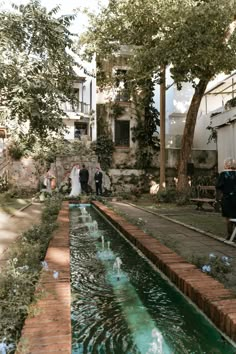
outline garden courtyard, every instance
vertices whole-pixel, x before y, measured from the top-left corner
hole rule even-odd
[[[0,83],[0,354],[185,354],[236,354],[236,239],[230,241],[235,222],[236,168],[235,131],[236,25],[236,1],[202,0],[90,1],[86,9],[76,0],[54,6],[55,1],[35,0],[17,0],[15,4],[0,4],[0,61],[2,69]],[[220,208],[228,219],[228,236]],[[225,201],[229,212],[224,213]]]
[[[236,248],[234,244],[230,245],[224,243],[224,223],[220,214],[210,209],[199,211],[192,205],[179,206],[173,203],[154,203],[153,198],[146,194],[132,201],[119,198],[97,198],[132,225],[138,228],[167,247],[188,262],[194,264],[203,272],[219,281],[236,295]],[[20,198],[10,200],[11,210],[3,205],[0,212],[0,218],[5,222],[1,224],[0,256],[2,271],[1,278],[2,294],[8,289],[8,296],[5,300],[17,307],[14,311],[19,314],[13,320],[11,315],[7,317],[7,309],[10,304],[2,311],[5,315],[4,322],[4,331],[10,343],[11,337],[19,338],[22,316],[25,317],[29,305],[28,301],[32,298],[32,293],[38,277],[34,273],[30,275],[30,282],[28,278],[29,274],[21,273],[20,269],[27,266],[40,270],[42,266],[38,264],[43,261],[48,241],[53,230],[57,226],[53,224],[63,198],[60,194],[54,193],[54,197],[48,197],[44,203],[36,202],[31,202],[29,198],[25,200]],[[59,237],[59,249],[54,241],[53,256],[56,261],[54,267],[60,269],[61,249],[61,226],[64,233],[63,221],[59,230],[53,233]],[[58,282],[48,272],[45,284],[50,287],[62,286],[65,277]],[[24,289],[19,289],[16,298],[9,298],[9,288],[19,286],[24,283]],[[96,201],[96,197],[81,196],[80,202]],[[17,310],[19,301],[19,307],[25,307],[24,314]],[[30,252],[35,252],[36,259],[31,257]],[[24,353],[21,342],[19,353]],[[9,283],[9,275],[14,283]],[[30,315],[30,319],[37,315],[37,309],[35,315]],[[41,277],[46,278],[41,270]],[[18,210],[19,204],[24,206]],[[59,298],[53,306],[57,306]],[[31,326],[29,321],[27,327]],[[13,213],[13,206],[16,208]],[[69,279],[67,274],[66,279]]]

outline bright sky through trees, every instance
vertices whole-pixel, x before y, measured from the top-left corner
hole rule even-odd
[[[56,5],[60,5],[61,10],[60,10],[59,14],[63,14],[67,15],[71,14],[77,9],[82,9],[86,7],[90,10],[95,11],[98,9],[99,4],[104,5],[108,4],[108,0],[91,0],[87,1],[83,0],[41,0],[41,4],[47,8],[48,9],[58,6]],[[79,14],[73,22],[73,24],[71,30],[73,32],[82,33],[85,28],[87,23],[87,19],[85,15]],[[18,5],[21,4],[25,4],[29,1],[27,0],[6,0],[0,3],[4,5],[4,7],[9,7],[11,3],[14,3]]]

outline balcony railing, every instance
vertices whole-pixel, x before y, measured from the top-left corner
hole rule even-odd
[[[87,114],[87,115],[90,114],[90,105],[82,102],[77,102],[74,104],[68,103],[70,102],[66,102],[62,104],[61,108],[66,112],[71,112]]]
[[[117,102],[128,102],[130,99],[130,91],[126,89],[121,89],[123,90],[117,90],[117,92],[116,92],[114,100]]]

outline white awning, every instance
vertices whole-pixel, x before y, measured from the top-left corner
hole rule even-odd
[[[224,94],[228,95],[236,93],[236,72],[233,73],[225,78],[225,79],[218,83],[214,86],[205,92],[205,95],[219,95],[217,94],[224,95]]]

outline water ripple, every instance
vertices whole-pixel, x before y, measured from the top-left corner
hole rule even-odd
[[[200,354],[209,353],[234,354],[234,349],[227,343],[223,343],[220,336],[199,313],[186,302],[182,296],[178,293],[165,281],[121,238],[115,232],[102,218],[96,216],[100,230],[98,239],[96,233],[90,234],[87,227],[78,223],[78,216],[79,210],[72,210],[71,215],[71,231],[70,235],[71,253],[71,271],[72,305],[71,316],[73,331],[72,354],[79,354],[167,354]],[[154,348],[152,334],[153,329],[160,332],[165,342],[170,344],[171,351],[161,350],[151,351],[145,349],[141,340],[147,335],[149,341],[146,347]],[[121,255],[122,261],[122,272],[119,282],[113,268],[114,259],[103,256],[103,252],[107,245],[107,241],[111,242],[111,247],[114,257]],[[105,239],[105,244],[101,243],[101,234]],[[91,208],[90,212],[93,218],[95,214]]]

